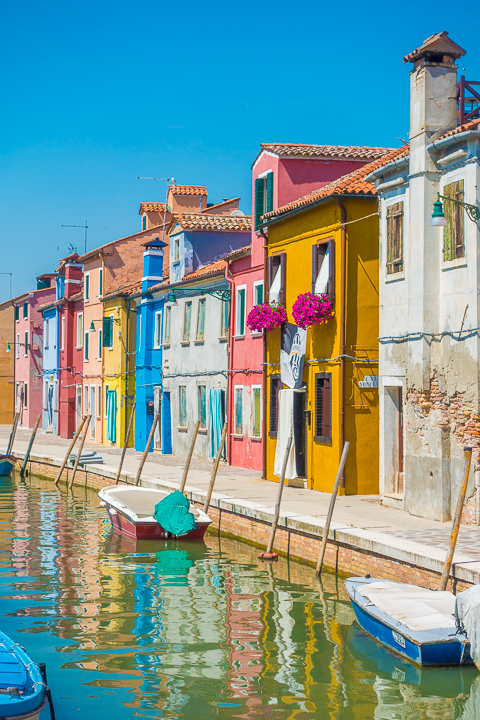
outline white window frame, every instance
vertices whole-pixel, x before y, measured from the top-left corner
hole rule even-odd
[[[90,272],[86,272],[84,276],[84,302],[89,302],[90,298],[91,289],[90,276]]]
[[[20,357],[20,335],[21,334],[17,333],[16,338],[16,348],[15,357],[18,358]]]
[[[28,346],[30,341],[30,337],[28,329],[24,334],[25,335],[24,340],[25,338],[24,349],[24,356],[27,357],[28,357]]]
[[[235,337],[244,337],[246,330],[247,306],[247,284],[236,286],[235,299]],[[240,310],[239,295],[242,290],[244,291],[245,295],[245,315],[243,325],[243,331],[241,334],[239,331],[239,321],[240,319],[239,314]]]
[[[263,410],[262,385],[257,384],[251,386],[251,414],[250,437],[256,440],[261,440],[263,435]],[[257,436],[253,434],[254,426],[254,415],[255,409],[254,396],[254,392],[257,388],[260,392],[260,424],[259,422],[260,429],[260,434]]]
[[[154,312],[154,341],[153,345],[154,349],[160,349],[162,345],[162,310]]]
[[[23,409],[28,409],[28,402],[29,398],[28,389],[28,382],[24,381],[23,383],[24,397]]]
[[[47,317],[44,321],[44,349],[49,349],[49,320]]]
[[[43,410],[46,411],[48,410],[48,393],[49,383],[48,379],[44,379],[43,384]]]
[[[104,398],[104,419],[107,420],[107,394],[109,390],[109,385],[105,385]]]
[[[76,349],[79,349],[83,348],[83,312],[76,312]],[[81,332],[78,331],[80,327]],[[79,326],[81,322],[81,327]]]
[[[244,413],[245,387],[244,385],[234,385],[234,404],[233,411],[234,409],[233,418],[233,430],[232,434],[236,437],[243,437],[245,433]],[[237,400],[237,390],[241,390],[242,404],[242,432],[237,434],[236,430],[236,422]]]
[[[64,351],[65,347],[65,316],[62,315],[61,322],[61,348],[60,346],[61,351]]]
[[[257,287],[261,286],[262,288],[262,303],[265,302],[265,295],[264,280],[260,280],[258,281],[254,281],[253,286],[253,301],[252,306],[254,307],[260,304],[256,302],[256,291]]]
[[[101,419],[102,415],[102,385],[98,385],[97,390],[98,393],[97,398],[97,402],[96,415],[97,419]]]
[[[88,415],[89,402],[89,385],[84,385],[83,400],[83,413],[84,415]]]
[[[165,308],[164,325],[164,345],[170,345],[171,341],[171,327],[172,309],[171,305],[167,304]],[[169,330],[169,336],[166,335],[167,331],[167,326]],[[168,318],[168,323],[167,321]]]

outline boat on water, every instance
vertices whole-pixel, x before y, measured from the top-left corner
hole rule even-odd
[[[13,469],[18,459],[12,455],[0,455],[0,476],[10,476]]]
[[[353,607],[358,623],[365,632],[394,652],[421,666],[440,666],[473,664],[469,641],[465,630],[456,618],[456,597],[449,591],[435,591],[404,583],[365,577],[354,577],[345,581],[345,588]]]
[[[162,540],[170,538],[189,539],[202,539],[212,521],[208,515],[201,510],[189,505],[188,501],[180,492],[170,493],[160,490],[135,486],[121,486],[115,485],[101,489],[98,494],[102,504],[108,511],[113,530],[127,537],[139,540],[150,540],[155,539]],[[157,506],[165,500],[165,511],[159,513]],[[177,517],[173,518],[174,513],[179,513],[181,517],[179,522]]]
[[[0,631],[0,717],[4,720],[38,720],[40,713],[49,701],[47,689],[40,668],[29,658],[24,649]]]

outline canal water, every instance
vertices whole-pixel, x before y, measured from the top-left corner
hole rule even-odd
[[[199,720],[206,718],[268,718],[274,720],[338,719],[473,720],[480,717],[480,676],[475,668],[419,669],[384,650],[359,630],[344,592],[342,579],[327,574],[319,585],[312,568],[284,560],[266,566],[257,559],[257,550],[241,542],[209,534],[204,542],[135,543],[112,534],[104,509],[100,508],[96,494],[86,489],[55,489],[52,482],[33,477],[2,478],[0,487],[1,579],[1,629],[26,648],[35,661],[47,663],[48,682],[53,691],[57,720],[123,720],[136,717]],[[41,720],[50,717],[46,709]]]

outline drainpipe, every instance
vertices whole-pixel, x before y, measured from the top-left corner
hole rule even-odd
[[[127,296],[126,301],[126,364],[125,387],[125,402],[124,425],[124,442],[125,442],[127,433],[128,425],[128,404],[129,372],[129,358],[130,354],[129,347],[129,324],[130,304],[130,300]]]
[[[340,441],[339,456],[342,456],[345,436],[345,430],[344,426],[345,414],[344,406],[345,396],[345,363],[346,335],[345,326],[346,304],[346,223],[347,214],[346,209],[339,198],[337,198],[337,204],[341,214],[341,308],[340,331],[340,429]],[[345,489],[345,475],[343,471],[341,481],[341,487]]]
[[[267,428],[266,420],[267,416],[267,364],[267,333],[264,328],[262,341],[263,345],[263,361],[262,365],[263,369],[263,436],[262,450],[263,452],[262,473],[262,478],[266,480],[266,467],[267,463],[266,452]],[[263,273],[264,283],[264,302],[266,302],[268,290],[267,285],[268,241],[268,237],[262,228],[260,228],[260,233],[264,240],[264,269]]]
[[[232,326],[233,287],[233,280],[228,277],[229,265],[228,260],[225,265],[225,279],[230,287],[230,301],[228,313],[228,319],[229,325],[227,338],[227,366],[228,370],[227,375],[227,405],[226,409],[227,423],[229,416],[230,410],[232,407],[232,391],[233,383],[232,379],[233,351],[233,335],[231,334]],[[232,436],[231,429],[228,425],[227,446],[227,462],[231,465],[231,448]]]

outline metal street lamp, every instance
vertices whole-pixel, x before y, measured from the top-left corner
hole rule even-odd
[[[480,219],[480,208],[476,205],[469,204],[451,197],[441,195],[437,192],[437,200],[434,204],[434,208],[430,224],[433,226],[446,226],[447,224],[443,208],[442,200],[452,202],[464,208],[469,218],[472,222],[477,223]]]

